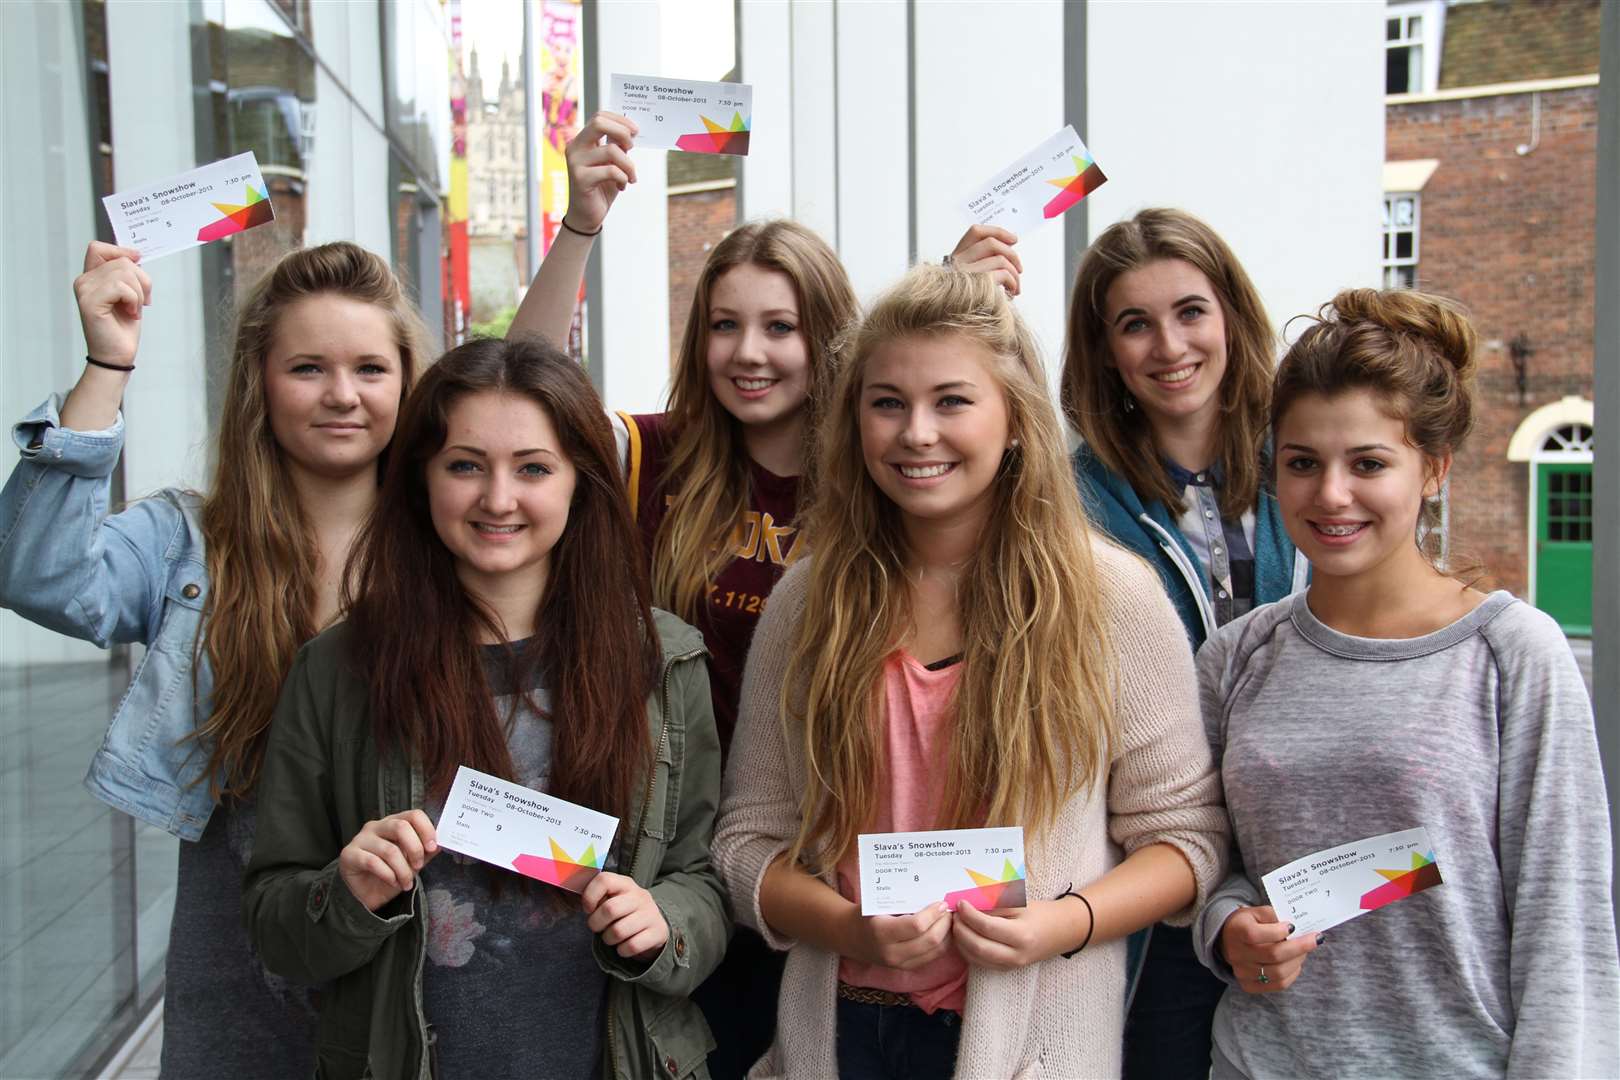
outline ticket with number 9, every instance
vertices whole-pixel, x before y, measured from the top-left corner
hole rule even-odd
[[[461,765],[452,784],[437,829],[437,842],[443,847],[578,893],[603,869],[619,819]]]

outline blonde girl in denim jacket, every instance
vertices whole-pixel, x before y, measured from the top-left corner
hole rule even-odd
[[[13,428],[22,457],[0,493],[0,604],[49,629],[101,645],[141,642],[147,650],[91,764],[85,785],[102,802],[181,838],[177,891],[166,967],[163,1076],[307,1076],[313,1069],[313,1015],[304,992],[268,975],[253,955],[239,921],[240,876],[252,847],[254,790],[276,696],[297,648],[338,614],[338,581],[354,533],[375,502],[379,461],[391,442],[400,403],[430,355],[421,323],[385,261],[351,243],[330,244],[288,254],[249,291],[239,306],[209,494],[167,488],[109,515],[111,475],[123,445],[122,395],[135,370],[143,308],[153,302],[152,286],[133,249],[92,242],[75,286],[88,353],[85,371],[64,400],[55,394]]]

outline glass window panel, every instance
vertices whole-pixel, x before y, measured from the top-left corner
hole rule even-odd
[[[1395,258],[1410,259],[1414,254],[1414,234],[1410,232],[1397,232],[1395,236]]]
[[[1552,541],[1562,541],[1565,539],[1564,532],[1564,526],[1562,521],[1548,521],[1548,539]]]
[[[1401,18],[1396,18],[1386,19],[1386,41],[1395,41],[1400,39],[1401,35]]]
[[[1405,48],[1389,48],[1386,55],[1386,94],[1407,93],[1410,77],[1409,70],[1409,50]]]
[[[1407,18],[1405,38],[1414,40],[1422,37],[1422,15],[1412,15]]]
[[[1397,199],[1395,205],[1395,225],[1410,227],[1414,220],[1415,201],[1410,198]]]

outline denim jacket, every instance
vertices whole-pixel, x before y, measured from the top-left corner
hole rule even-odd
[[[110,478],[124,443],[123,415],[106,431],[78,432],[60,426],[60,398],[55,394],[12,429],[22,457],[0,493],[0,604],[45,628],[105,647],[114,643],[142,642],[147,648],[86,775],[85,786],[104,803],[187,841],[199,839],[215,806],[206,781],[207,749],[188,739],[208,712],[213,678],[205,658],[196,655],[198,632],[208,591],[200,520],[201,496],[169,488],[109,516]]]

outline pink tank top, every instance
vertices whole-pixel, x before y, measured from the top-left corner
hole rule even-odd
[[[866,832],[918,831],[938,827],[943,799],[939,778],[945,770],[951,734],[952,696],[960,674],[960,663],[932,671],[904,651],[895,652],[885,663],[883,677],[888,775],[879,795],[876,812]],[[959,1011],[964,1007],[967,966],[954,949],[923,968],[906,971],[840,958],[839,979],[852,985],[904,993],[928,1014],[942,1008]],[[842,896],[860,904],[858,856],[852,850],[837,865],[838,888]]]

